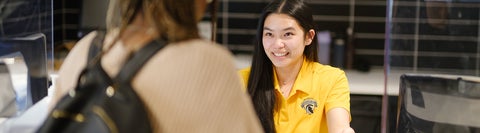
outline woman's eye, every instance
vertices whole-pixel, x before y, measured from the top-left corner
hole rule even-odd
[[[265,33],[265,36],[272,36],[272,33]]]
[[[285,35],[286,37],[294,35],[295,34],[288,32],[290,33],[285,33]]]

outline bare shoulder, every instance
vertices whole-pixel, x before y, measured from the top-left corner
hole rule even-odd
[[[84,66],[86,63],[87,54],[91,43],[97,34],[95,31],[88,34],[78,41],[73,48],[68,54],[63,63],[62,62],[62,67],[60,68],[59,73],[62,74],[64,70],[65,71],[68,71],[72,69],[73,68],[78,68],[73,66]],[[71,72],[66,72],[69,73]]]
[[[95,31],[93,31],[91,32],[85,36],[80,39],[75,45],[75,47],[71,50],[79,49],[83,49],[81,50],[87,49],[90,45],[92,41],[97,35],[98,33]]]
[[[54,93],[55,95],[52,100],[52,105],[62,97],[69,90],[74,88],[76,84],[77,79],[80,72],[86,65],[87,57],[87,55],[91,41],[94,39],[97,33],[95,32],[91,32],[76,43],[72,50],[70,51],[62,64],[58,72],[59,77],[58,78],[55,86],[56,88]]]

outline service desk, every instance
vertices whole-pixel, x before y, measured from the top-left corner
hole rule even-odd
[[[7,119],[2,117],[3,121],[0,121],[0,133],[31,133],[35,132],[35,131],[45,119],[48,112],[48,104],[50,100],[50,99],[49,95],[35,104],[19,116]]]

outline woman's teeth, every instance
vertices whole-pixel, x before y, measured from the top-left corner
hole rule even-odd
[[[283,56],[287,55],[288,52],[283,52],[285,53],[273,53],[275,57],[276,56]]]

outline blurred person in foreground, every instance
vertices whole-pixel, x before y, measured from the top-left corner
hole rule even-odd
[[[261,127],[255,115],[253,107],[246,93],[242,92],[242,84],[236,72],[231,53],[221,46],[210,41],[201,39],[199,35],[197,24],[201,19],[209,2],[205,0],[111,0],[107,21],[109,26],[101,53],[101,66],[110,77],[115,77],[123,65],[132,55],[151,41],[159,40],[166,41],[167,45],[150,59],[135,76],[131,82],[134,89],[144,103],[154,132],[246,132],[250,133],[261,132]],[[91,42],[99,32],[92,32],[79,41],[66,58],[60,70],[56,86],[56,91],[51,103],[56,104],[61,97],[76,86],[79,74],[86,66],[88,53]]]

